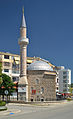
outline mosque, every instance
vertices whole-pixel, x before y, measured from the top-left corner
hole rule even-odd
[[[22,23],[21,21],[20,32],[20,38],[18,39],[18,43],[20,46],[20,75],[18,87],[18,100],[22,100],[27,102],[34,101],[32,102],[37,101],[45,101],[56,100],[56,71],[54,71],[52,67],[48,64],[46,62],[40,61],[33,61],[33,63],[29,64],[28,69],[27,66],[27,62],[26,64],[27,56],[27,46],[29,43],[29,39],[28,39],[26,34],[27,30],[24,14],[24,10],[23,8]]]

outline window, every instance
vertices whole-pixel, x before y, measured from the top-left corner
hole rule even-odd
[[[31,92],[33,89],[33,87],[31,87]]]
[[[9,72],[9,69],[4,69],[4,72]]]
[[[19,77],[12,77],[13,82],[18,81],[19,81]]]
[[[12,77],[13,82],[17,81],[16,80],[16,77]]]
[[[19,69],[19,64],[13,63],[12,66],[13,69]]]
[[[67,78],[67,76],[63,76],[63,79]]]
[[[63,85],[66,87],[67,87],[67,84]]]
[[[39,84],[39,80],[37,78],[36,80],[36,84]]]
[[[12,56],[12,61],[14,58],[14,56]]]
[[[4,62],[4,66],[10,66],[10,63],[8,62]]]
[[[59,83],[59,79],[57,77],[57,83]]]
[[[9,55],[4,55],[4,59],[9,59]]]
[[[67,84],[63,84],[63,88],[67,88]]]
[[[17,74],[19,74],[19,70],[12,70],[12,73]]]
[[[57,89],[58,91],[58,86]]]
[[[67,74],[66,70],[65,72],[64,70],[63,74]]]
[[[45,88],[41,87],[41,94],[44,93],[44,89]]]
[[[67,83],[67,80],[63,80],[63,83]]]

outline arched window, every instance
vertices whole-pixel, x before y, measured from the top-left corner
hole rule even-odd
[[[33,89],[33,87],[31,87],[31,92]]]
[[[59,83],[59,79],[57,77],[57,83]]]
[[[44,89],[45,88],[41,87],[41,94],[44,93]]]
[[[36,84],[39,84],[39,80],[37,78],[36,80]]]

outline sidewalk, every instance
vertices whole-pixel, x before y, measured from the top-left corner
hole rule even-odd
[[[2,116],[6,115],[10,115],[9,114],[11,115],[14,114],[21,112],[21,110],[17,109],[8,109],[5,111],[0,111],[0,115],[4,115]]]
[[[64,101],[59,101],[51,102],[53,101],[45,102],[37,102],[36,104],[36,102],[24,104],[25,103],[8,103],[8,105],[14,105],[21,106],[19,105],[24,106],[48,106],[55,105],[68,103],[68,101],[66,100],[62,100]],[[71,101],[70,100],[70,102],[71,102]]]

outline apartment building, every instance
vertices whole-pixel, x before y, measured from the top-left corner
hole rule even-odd
[[[0,52],[0,60],[2,63],[2,73],[4,73],[10,76],[13,81],[18,81],[19,79],[19,72],[20,74],[19,65],[20,61],[19,58],[20,60],[19,55],[8,53]]]
[[[71,84],[71,70],[69,69],[65,69],[65,67],[63,66],[59,67],[57,67],[57,72],[56,85],[56,92],[65,93],[69,93],[69,87]]]

